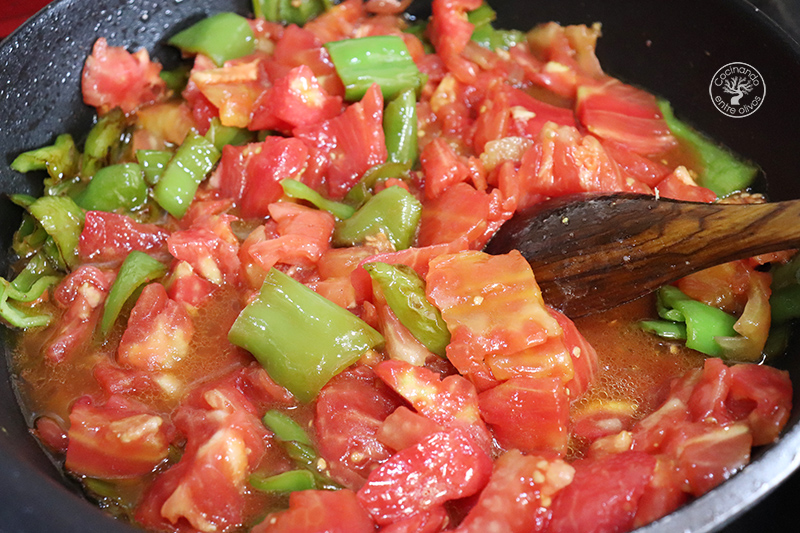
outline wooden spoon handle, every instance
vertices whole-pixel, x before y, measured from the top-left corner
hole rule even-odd
[[[519,213],[506,224],[487,247],[488,253],[499,253],[517,248],[530,263],[547,302],[574,317],[613,307],[634,299],[693,272],[732,260],[800,246],[800,201],[742,205],[732,204],[706,204],[657,200],[649,196],[615,194],[591,197],[576,203],[574,197],[565,197],[545,213],[538,213],[531,225],[533,213]]]

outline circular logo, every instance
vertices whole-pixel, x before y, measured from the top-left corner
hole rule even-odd
[[[764,79],[758,71],[748,63],[734,62],[721,67],[714,75],[709,87],[709,91],[713,104],[721,113],[733,118],[741,118],[753,114],[763,103],[766,91],[766,87]]]

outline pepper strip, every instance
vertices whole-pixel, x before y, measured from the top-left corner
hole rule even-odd
[[[346,220],[337,222],[333,238],[334,244],[338,246],[352,246],[362,242],[369,236],[383,232],[398,251],[410,247],[421,217],[422,205],[415,197],[404,188],[397,186],[393,186],[385,189],[372,197],[352,216]]]
[[[292,198],[304,200],[309,202],[319,209],[329,212],[339,219],[342,220],[349,218],[355,213],[355,209],[348,205],[333,201],[327,199],[311,188],[299,181],[292,179],[284,179],[280,183],[283,190],[286,195]]]
[[[167,165],[161,177],[153,189],[153,195],[158,204],[176,218],[181,218],[187,211],[201,182],[212,169],[220,157],[220,153],[214,145],[205,138],[194,132],[190,132]]]
[[[84,221],[84,212],[73,200],[65,196],[46,196],[36,200],[28,206],[28,211],[41,225],[47,233],[53,239],[66,266],[70,268],[75,268],[79,264],[78,251],[78,244]]]
[[[131,211],[143,206],[147,198],[148,191],[142,168],[137,163],[124,163],[105,167],[97,171],[83,192],[76,199],[76,203],[85,210],[113,212],[119,210]]]
[[[383,337],[365,322],[353,314],[321,296],[285,274],[273,268],[267,274],[259,294],[241,313],[230,329],[228,337],[232,343],[251,352],[276,383],[286,388],[301,402],[308,402],[314,399],[322,387],[332,378],[359,359],[363,353],[383,342]]]
[[[418,126],[416,103],[416,95],[414,89],[408,89],[398,94],[386,107],[383,118],[383,124],[386,146],[388,155],[387,162],[406,164],[410,168],[415,164],[418,154],[417,134]]]
[[[168,44],[178,47],[185,52],[195,54],[200,53],[207,56],[213,60],[217,66],[222,66],[227,61],[251,54],[255,49],[255,37],[248,20],[234,13],[227,12],[218,14],[203,20],[184,30],[169,39]]]
[[[378,284],[388,305],[400,321],[427,349],[441,357],[445,357],[445,352],[451,336],[439,310],[426,298],[425,283],[415,271],[403,265],[395,266],[380,262],[364,264],[364,268],[368,271],[373,281]]]
[[[159,261],[140,251],[133,251],[128,254],[121,267],[107,298],[101,322],[101,331],[104,337],[108,335],[125,303],[138,287],[162,276],[166,273],[166,267]]]

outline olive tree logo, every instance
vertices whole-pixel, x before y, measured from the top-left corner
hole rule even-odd
[[[713,103],[718,110],[727,116],[734,118],[740,118],[748,116],[755,112],[763,102],[766,90],[765,81],[759,72],[752,66],[742,62],[734,62],[726,65],[719,69],[713,77],[709,88],[709,92]]]

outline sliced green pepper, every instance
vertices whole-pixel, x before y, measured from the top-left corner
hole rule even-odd
[[[316,488],[315,477],[313,473],[307,470],[293,470],[266,477],[256,474],[252,474],[249,478],[249,482],[251,486],[260,491],[270,493],[288,493],[297,491],[310,490]]]
[[[375,83],[379,85],[385,99],[391,99],[401,92],[409,88],[419,90],[423,82],[423,77],[412,59],[402,38],[395,36],[372,36],[325,43],[338,74],[345,86],[345,98],[349,101],[356,101],[361,99],[369,88]]]
[[[191,71],[191,67],[188,65],[182,65],[172,70],[163,70],[159,73],[159,77],[166,83],[168,89],[177,94],[182,93],[188,83]]]
[[[485,1],[480,7],[467,13],[467,19],[474,27],[471,40],[483,46],[492,50],[499,48],[507,49],[521,42],[525,42],[526,37],[523,32],[516,30],[497,30],[491,25],[496,19],[496,13]]]
[[[262,419],[263,423],[267,427],[274,433],[276,438],[282,441],[295,441],[310,446],[312,445],[311,439],[303,428],[289,416],[281,411],[273,409],[266,413]]]
[[[104,337],[108,335],[125,303],[138,287],[161,277],[166,273],[166,267],[159,261],[140,251],[131,251],[124,261],[108,295],[101,321],[101,331]]]
[[[639,322],[639,326],[645,331],[652,333],[660,337],[673,340],[686,340],[687,336],[686,327],[684,323],[667,320],[644,320]]]
[[[222,151],[223,147],[227,145],[241,146],[250,142],[255,138],[255,133],[243,128],[222,125],[218,117],[214,117],[205,136],[219,151]]]
[[[383,232],[397,250],[405,249],[411,246],[421,216],[422,206],[420,202],[404,188],[397,186],[393,186],[385,189],[372,197],[351,217],[346,220],[337,222],[333,239],[335,244],[339,246],[346,245],[352,246],[363,242],[366,237]]]
[[[212,59],[217,66],[221,66],[227,61],[251,54],[255,49],[255,37],[252,29],[247,19],[231,12],[225,12],[209,17],[178,33],[168,40],[169,44],[180,48],[183,52],[195,54],[201,53]]]
[[[212,169],[220,157],[220,153],[211,142],[194,132],[190,132],[166,167],[161,177],[153,189],[153,195],[158,204],[175,217],[180,219],[187,211],[201,182]]]
[[[81,174],[86,177],[91,177],[101,168],[110,162],[113,151],[120,145],[122,135],[128,125],[124,114],[119,108],[115,108],[100,119],[90,131],[85,142]]]
[[[699,184],[710,189],[719,197],[726,196],[733,192],[743,190],[751,184],[758,173],[758,169],[755,165],[739,160],[730,152],[706,138],[689,126],[675,117],[670,104],[663,100],[659,100],[658,105],[670,130],[674,135],[692,148],[703,168],[699,175]]]
[[[65,196],[45,196],[38,199],[28,207],[28,211],[39,223],[53,240],[66,266],[72,268],[78,265],[78,246],[80,234],[83,228],[84,220],[84,212],[73,200]]]
[[[14,294],[14,289],[8,281],[0,276],[0,317],[13,327],[24,329],[48,325],[52,319],[51,315],[30,308],[22,309],[12,304],[8,301],[11,295]]]
[[[377,282],[387,303],[399,320],[411,333],[418,340],[431,352],[441,357],[445,357],[446,348],[450,341],[450,334],[439,310],[426,298],[425,283],[414,270],[402,265],[398,266],[377,262],[363,265],[375,283]]]
[[[62,192],[71,185],[73,179],[78,176],[80,165],[80,154],[70,134],[62,134],[57,137],[53,145],[26,152],[17,156],[11,164],[11,168],[19,172],[25,173],[37,170],[46,170],[50,177],[44,181],[46,195],[56,195]]]
[[[350,189],[345,197],[345,201],[352,205],[359,207],[372,197],[372,190],[378,182],[391,178],[400,178],[407,179],[410,166],[404,163],[395,163],[390,162],[376,165],[367,170],[357,184]]]
[[[416,92],[412,89],[408,89],[398,94],[386,107],[383,118],[383,126],[386,146],[388,154],[387,161],[406,165],[410,168],[414,165],[417,159],[417,132],[418,126],[416,104]]]
[[[257,18],[264,18],[269,21],[276,22],[280,22],[284,24],[295,24],[301,26],[323,13],[326,9],[330,7],[330,3],[323,0],[253,0],[253,7],[254,13]]]
[[[229,331],[229,340],[234,344],[250,351],[276,382],[290,391],[302,402],[310,402],[329,380],[357,360],[365,352],[383,342],[383,336],[353,314],[321,296],[290,277],[273,268],[268,273],[259,294],[241,313]]]
[[[722,356],[724,352],[721,346],[715,341],[715,337],[737,337],[738,333],[733,328],[737,318],[721,310],[690,298],[674,286],[665,286],[658,290],[658,297],[664,307],[678,310],[683,316],[686,326],[686,346],[711,356]]]
[[[79,206],[87,210],[113,212],[119,210],[132,211],[143,206],[147,198],[148,190],[142,168],[136,163],[124,163],[105,167],[97,171],[83,192],[77,197],[76,202]]]
[[[160,178],[169,162],[173,156],[172,152],[159,150],[137,150],[136,155],[137,160],[144,173],[145,182],[152,186],[156,184]]]
[[[285,194],[292,198],[306,200],[318,208],[329,212],[339,219],[343,220],[349,218],[355,213],[355,209],[348,205],[327,199],[303,183],[293,179],[285,179],[280,182]]]

